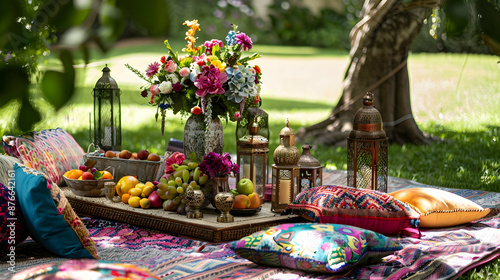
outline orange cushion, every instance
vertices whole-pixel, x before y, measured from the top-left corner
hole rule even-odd
[[[467,223],[485,217],[491,210],[487,208],[483,208],[479,205],[465,198],[444,190],[429,188],[411,188],[396,191],[388,194],[401,201],[411,204],[421,212],[420,227],[429,228],[448,227]]]

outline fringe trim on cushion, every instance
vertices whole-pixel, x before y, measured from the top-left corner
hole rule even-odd
[[[435,210],[420,214],[423,216],[427,216],[431,214],[440,213],[447,213],[466,212],[477,212],[490,211],[490,209],[488,208],[484,208],[480,209],[463,209],[445,210]]]
[[[21,161],[16,158],[10,156],[0,155],[0,183],[1,183],[5,186],[7,186],[10,178],[12,177],[10,176],[9,175],[9,171],[13,171],[15,163],[21,164]]]

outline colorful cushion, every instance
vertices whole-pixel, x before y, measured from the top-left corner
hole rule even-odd
[[[15,176],[15,189],[16,199],[19,203],[30,236],[37,242],[58,256],[70,258],[98,258],[96,246],[85,226],[73,210],[64,194],[56,184],[47,179],[45,174],[25,166],[21,166],[16,164],[14,168]]]
[[[396,198],[412,205],[421,212],[420,225],[422,227],[429,228],[446,227],[458,225],[470,222],[485,217],[491,210],[487,208],[483,208],[477,204],[465,198],[444,190],[432,188],[412,188],[396,191],[389,194]]]
[[[4,136],[3,141],[4,149],[9,155],[17,157],[26,165],[37,170],[45,173],[54,182],[58,184],[62,182],[62,175],[67,171],[73,169],[78,169],[84,162],[84,151],[78,144],[73,137],[61,128],[57,128],[35,132],[29,136]]]
[[[405,229],[418,226],[419,213],[408,204],[400,201],[387,194],[377,191],[340,186],[321,186],[302,191],[287,208],[285,213],[289,213],[301,215],[308,220],[320,223],[335,223],[355,226],[375,231],[382,234],[389,235],[397,234]]]
[[[15,257],[15,246],[25,240],[28,235],[25,227],[24,222],[19,204],[15,198],[14,190],[15,186],[14,184],[6,184],[10,187],[7,187],[0,183],[0,258],[8,254]]]
[[[154,275],[146,269],[143,269],[130,264],[116,263],[105,261],[101,261],[85,259],[79,259],[77,260],[69,260],[58,262],[39,265],[20,272],[15,274],[12,279],[122,279],[147,280],[160,279],[159,277]]]
[[[332,224],[300,223],[296,224],[284,224],[268,228],[233,242],[229,245],[235,252],[239,256],[261,265],[283,267],[318,272],[338,272],[349,269],[355,266],[376,262],[395,251],[402,249],[394,240],[372,231],[346,225]]]

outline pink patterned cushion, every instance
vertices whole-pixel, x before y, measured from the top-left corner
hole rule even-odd
[[[305,218],[312,221],[322,223],[335,223],[349,225],[371,230],[386,235],[392,235],[397,234],[406,229],[418,226],[420,214],[408,204],[400,201],[387,194],[377,191],[340,186],[321,186],[302,191],[287,208],[286,212],[301,215]]]
[[[18,158],[27,166],[42,172],[49,176],[50,180],[58,184],[63,181],[62,175],[67,171],[73,169],[77,169],[80,165],[84,163],[84,151],[70,134],[60,128],[35,132],[29,136],[3,136],[4,148],[7,154]]]

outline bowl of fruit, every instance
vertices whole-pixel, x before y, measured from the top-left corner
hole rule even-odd
[[[113,182],[114,177],[112,171],[104,170],[98,170],[95,168],[88,169],[86,165],[82,165],[79,169],[75,169],[67,171],[63,176],[64,180],[72,192],[77,195],[87,197],[92,197],[105,196],[104,187],[105,182]]]

